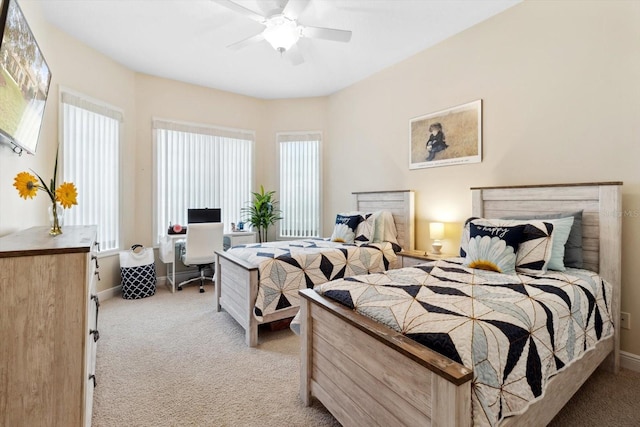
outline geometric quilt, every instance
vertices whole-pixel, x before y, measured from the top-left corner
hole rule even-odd
[[[385,325],[473,370],[472,401],[474,426],[495,426],[505,417],[522,412],[534,401],[544,395],[545,385],[551,377],[581,357],[599,341],[614,334],[611,316],[611,286],[593,271],[570,269],[564,272],[548,272],[544,275],[506,274],[463,267],[464,258],[451,258],[386,272],[352,277],[325,283],[314,288],[317,292]]]
[[[254,314],[260,322],[263,316],[286,308],[299,306],[298,290],[312,287],[332,280],[351,276],[385,271],[396,258],[394,245],[388,242],[372,243],[357,242],[353,244],[338,243],[322,239],[308,239],[306,240],[271,242],[234,246],[228,252],[253,264],[258,266],[259,282]]]

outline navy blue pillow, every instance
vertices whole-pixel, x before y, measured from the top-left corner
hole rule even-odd
[[[482,236],[497,237],[505,241],[505,243],[513,248],[514,253],[517,253],[519,247],[525,238],[525,225],[505,226],[500,226],[478,225],[471,221],[470,226],[470,237],[473,238],[477,236],[484,237]]]

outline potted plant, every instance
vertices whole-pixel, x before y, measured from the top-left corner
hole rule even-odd
[[[279,220],[283,218],[280,216],[281,210],[275,208],[278,202],[274,200],[275,191],[269,191],[265,193],[263,186],[261,184],[260,192],[253,192],[253,199],[248,207],[242,208],[242,212],[247,223],[251,225],[257,232],[260,243],[267,241],[267,235],[269,226],[274,225]]]

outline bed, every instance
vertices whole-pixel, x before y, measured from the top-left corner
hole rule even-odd
[[[370,425],[420,425],[473,426],[472,397],[474,393],[474,372],[463,365],[415,341],[312,290],[301,290],[301,359],[300,392],[303,402],[308,406],[315,397],[345,426]],[[615,373],[619,368],[619,331],[621,251],[621,207],[620,182],[507,187],[472,188],[472,215],[476,217],[499,218],[517,214],[533,214],[583,210],[582,245],[584,268],[597,273],[611,285],[608,303],[611,314],[612,332],[550,378],[545,389],[526,409],[497,423],[502,426],[519,425],[547,425],[596,368],[602,364]],[[446,260],[432,263],[453,271],[459,267]],[[402,269],[391,273],[402,275]]]
[[[260,288],[259,266],[242,258],[235,256],[228,252],[217,252],[216,270],[215,303],[215,311],[223,309],[235,319],[245,329],[245,341],[247,345],[253,347],[258,344],[258,325],[294,317],[299,310],[296,294],[296,301],[289,307],[256,316],[255,310]],[[402,249],[409,250],[414,249],[414,192],[409,190],[394,191],[358,192],[353,193],[355,211],[366,212],[386,211],[391,212],[397,233],[397,242]],[[282,245],[290,245],[292,242],[282,242]],[[391,264],[387,268],[395,268],[396,264]]]

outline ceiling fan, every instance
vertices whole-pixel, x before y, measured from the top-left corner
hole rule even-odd
[[[249,9],[231,0],[211,0],[218,4],[241,14],[265,26],[264,30],[246,39],[234,43],[226,47],[236,50],[265,40],[276,50],[281,53],[287,52],[288,57],[295,66],[305,61],[297,47],[297,42],[301,37],[322,39],[340,42],[350,42],[352,32],[347,30],[309,26],[298,24],[298,17],[307,6],[310,0],[287,0],[282,7],[277,8],[266,14],[262,14]]]

